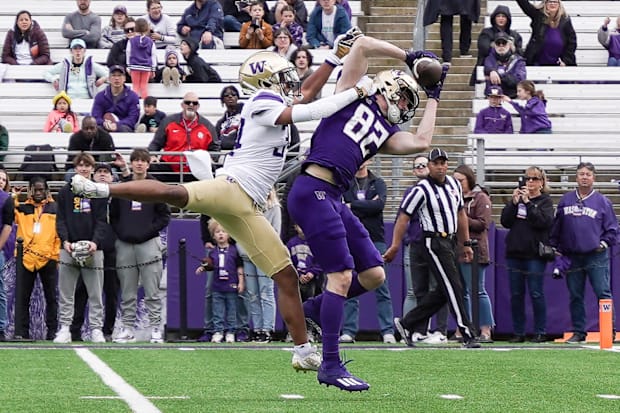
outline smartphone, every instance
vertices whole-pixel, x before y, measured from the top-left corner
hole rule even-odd
[[[518,179],[518,187],[521,188],[526,186],[526,178],[524,176],[520,176]]]

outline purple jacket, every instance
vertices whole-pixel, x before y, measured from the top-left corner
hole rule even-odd
[[[287,246],[290,252],[292,261],[294,266],[298,270],[299,275],[303,275],[309,272],[313,274],[315,278],[323,272],[319,265],[315,261],[312,252],[309,247],[306,240],[302,240],[299,236],[295,236],[288,241]]]
[[[611,31],[601,26],[598,31],[598,39],[602,46],[608,49],[609,57],[613,57],[620,60],[620,30]]]
[[[111,86],[109,86],[95,96],[91,112],[92,116],[96,118],[97,125],[103,126],[103,117],[105,113],[112,113],[118,116],[119,120],[118,124],[128,126],[133,130],[138,122],[140,113],[139,98],[137,94],[125,85],[120,97],[114,102],[111,91]]]
[[[507,110],[502,107],[493,107],[489,106],[479,112],[476,118],[474,133],[511,134],[513,133],[513,127],[511,114]]]
[[[593,191],[584,198],[579,199],[576,190],[563,195],[558,205],[550,237],[550,243],[564,254],[578,254],[589,253],[599,248],[602,241],[609,247],[616,244],[618,233],[618,222],[611,201],[598,191]]]
[[[486,77],[493,71],[497,71],[501,79],[501,86],[505,94],[512,98],[516,98],[516,88],[518,83],[527,78],[526,63],[524,59],[519,55],[513,54],[506,59],[502,59],[493,49],[484,61],[484,73]],[[487,79],[487,89],[490,85],[490,83]]]
[[[542,101],[537,97],[535,96],[526,102],[525,106],[521,106],[517,102],[513,101],[510,102],[515,109],[519,114],[521,118],[521,128],[520,133],[525,134],[534,133],[543,128],[551,128],[552,126],[546,112],[546,101]]]

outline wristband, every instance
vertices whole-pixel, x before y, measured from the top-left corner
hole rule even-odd
[[[471,247],[472,245],[472,240],[470,239],[465,241],[464,240],[463,245],[465,247]]]

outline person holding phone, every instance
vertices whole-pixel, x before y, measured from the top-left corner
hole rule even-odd
[[[539,255],[539,243],[548,245],[551,228],[553,224],[554,214],[553,203],[548,191],[546,175],[542,168],[535,166],[530,166],[518,180],[518,187],[514,189],[511,198],[504,207],[501,214],[501,224],[509,230],[506,240],[506,259],[510,281],[511,309],[513,324],[513,336],[509,341],[513,343],[525,342],[525,295],[526,283],[531,298],[534,315],[534,336],[530,341],[538,343],[547,341],[546,332],[546,304],[544,292],[544,273],[546,262],[544,258]]]

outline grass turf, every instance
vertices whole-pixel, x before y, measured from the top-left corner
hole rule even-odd
[[[164,349],[103,349],[92,346],[91,350],[144,396],[161,398],[150,400],[163,412],[375,412],[416,411],[451,412],[457,410],[476,412],[601,412],[620,411],[620,400],[601,399],[597,394],[620,394],[620,377],[617,373],[619,353],[559,348],[502,350],[418,349],[397,351],[349,349],[345,355],[354,361],[347,366],[352,373],[371,382],[370,392],[350,394],[331,387],[319,386],[313,373],[295,373],[290,366],[290,353],[278,347],[268,350],[214,350],[204,347],[188,350],[172,347]],[[116,399],[85,399],[84,396],[115,396],[71,349],[0,349],[1,376],[0,412],[122,412],[130,410],[123,401]],[[463,398],[455,400],[443,399],[441,395],[457,395]],[[281,395],[301,395],[304,399],[286,399]]]

